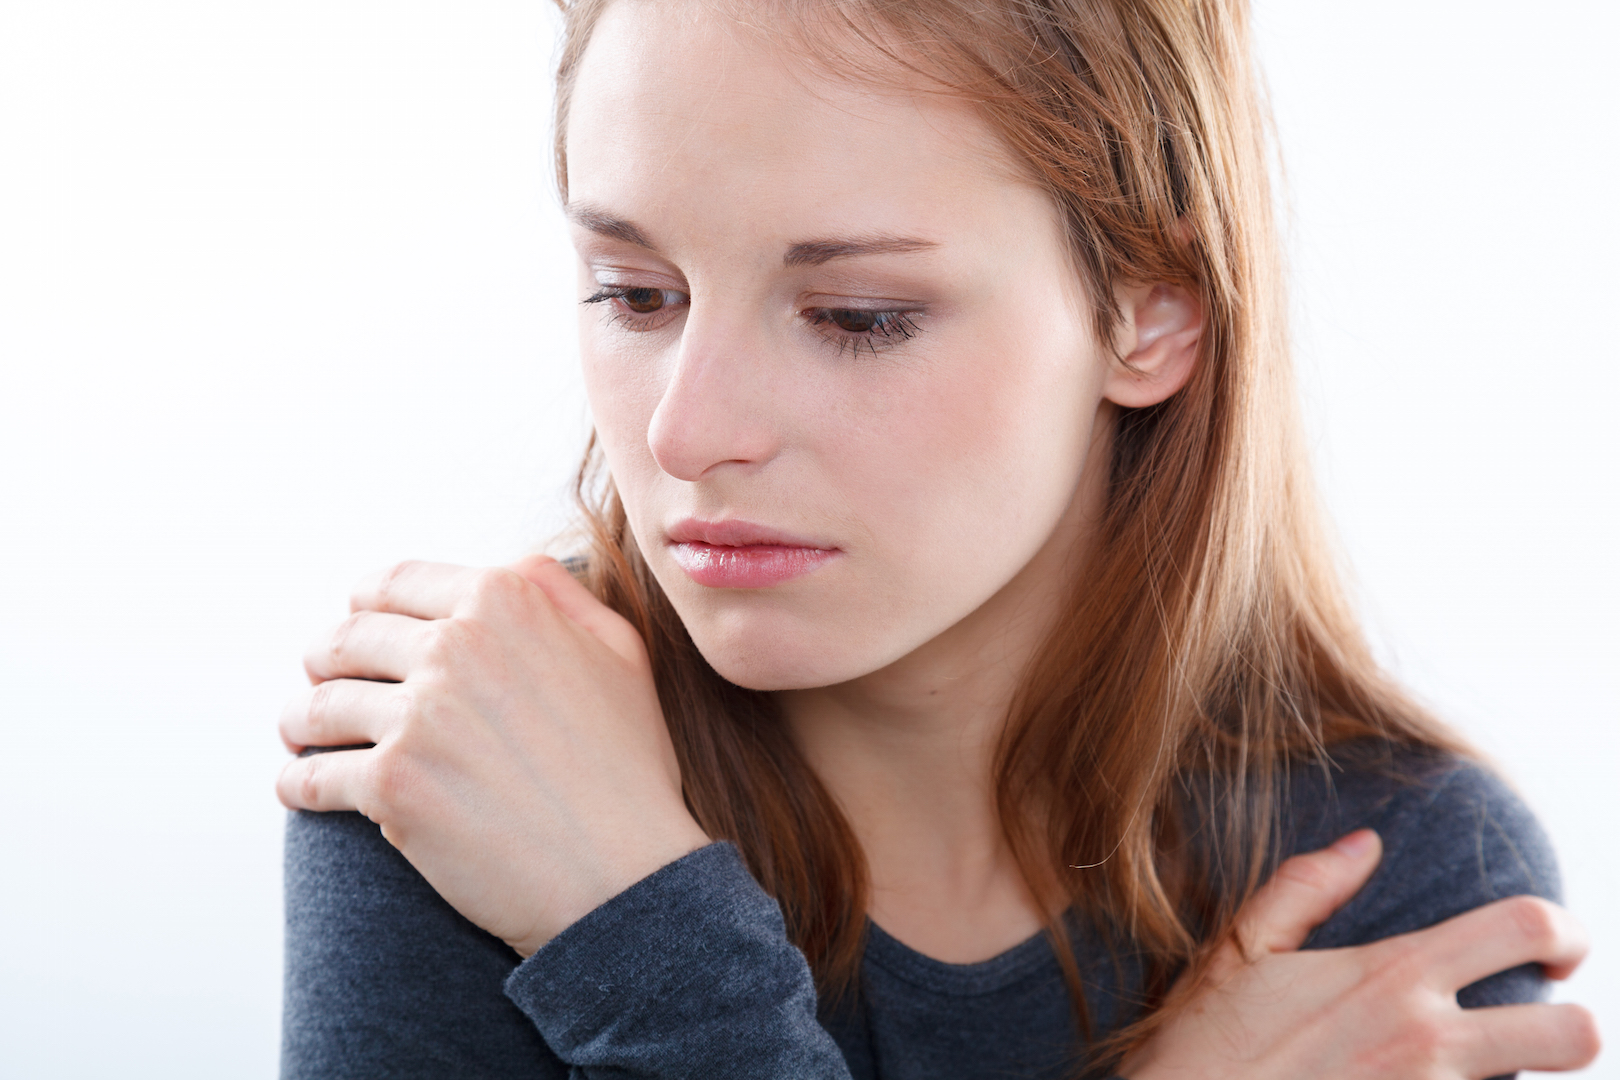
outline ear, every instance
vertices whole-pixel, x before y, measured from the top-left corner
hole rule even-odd
[[[1115,341],[1121,361],[1111,364],[1104,388],[1104,397],[1119,406],[1142,407],[1165,400],[1186,384],[1194,369],[1204,328],[1204,316],[1200,300],[1188,289],[1178,285],[1161,283],[1120,288],[1117,296],[1122,319]]]

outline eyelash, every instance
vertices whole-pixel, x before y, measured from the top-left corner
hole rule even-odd
[[[857,357],[863,347],[873,356],[881,350],[897,346],[914,337],[921,329],[917,321],[918,311],[821,308],[811,308],[804,312],[805,317],[821,332],[823,337],[837,345],[841,356],[847,347]],[[874,319],[870,329],[856,331],[837,326],[838,317],[850,315]]]
[[[871,355],[909,340],[922,331],[917,319],[921,311],[897,309],[880,310],[815,307],[801,312],[826,340],[837,345],[841,356],[846,348],[855,356],[864,349]],[[610,302],[614,304],[611,322],[633,332],[656,330],[667,318],[665,307],[674,303],[670,297],[686,298],[686,294],[677,291],[630,286],[604,286],[581,302],[587,304]],[[623,306],[630,296],[639,293],[651,300],[651,294],[662,293],[662,302],[659,308],[649,312],[636,312]],[[872,320],[870,327],[863,330],[851,330],[837,325],[841,321],[859,321]]]

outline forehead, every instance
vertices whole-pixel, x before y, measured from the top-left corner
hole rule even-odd
[[[960,212],[965,203],[1028,195],[1031,186],[974,105],[881,58],[847,31],[798,24],[770,25],[764,4],[745,22],[708,3],[619,0],[605,10],[578,65],[565,135],[570,200],[615,207],[633,202],[638,213],[668,209],[657,203],[689,203],[700,192],[713,211],[838,215],[858,205],[875,216],[899,212],[927,216]],[[821,57],[811,60],[802,47],[803,35],[835,35],[819,41]],[[888,65],[883,78],[870,78],[876,64]],[[848,72],[840,70],[839,53],[850,57]]]

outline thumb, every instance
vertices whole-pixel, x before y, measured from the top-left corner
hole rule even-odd
[[[640,635],[630,623],[600,601],[560,562],[547,555],[529,555],[506,567],[541,589],[554,606],[571,621],[583,628],[626,660],[642,665],[647,663],[646,646]]]
[[[1327,848],[1292,857],[1281,864],[1271,879],[1255,893],[1238,913],[1237,935],[1247,958],[1253,961],[1267,954],[1299,949],[1309,934],[1351,898],[1369,878],[1381,859],[1381,840],[1372,829],[1362,829],[1345,836]]]

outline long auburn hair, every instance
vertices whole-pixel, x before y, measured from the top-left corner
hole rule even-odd
[[[1353,740],[1463,750],[1454,736],[1410,701],[1377,667],[1347,604],[1323,533],[1298,426],[1269,173],[1267,128],[1250,52],[1247,0],[781,0],[737,6],[737,17],[792,35],[857,77],[922,76],[974,103],[1060,210],[1100,334],[1118,324],[1113,291],[1120,282],[1177,282],[1200,297],[1206,321],[1197,368],[1186,387],[1156,406],[1118,411],[1105,517],[1057,622],[1029,665],[1007,715],[993,769],[997,808],[1011,850],[1043,910],[1075,912],[1125,938],[1144,969],[1143,1005],[1160,1004],[1177,974],[1230,932],[1234,913],[1273,866],[1289,766],[1330,767],[1330,748]],[[852,987],[862,952],[867,881],[863,854],[842,812],[796,749],[770,695],[729,684],[705,662],[642,558],[593,437],[576,486],[590,548],[584,572],[598,597],[633,621],[647,641],[691,812],[708,834],[735,842],[756,879],[780,902],[791,939],[802,949],[828,998]],[[556,95],[556,181],[567,199],[565,126],[575,71],[606,0],[557,0],[566,18]],[[1047,925],[1084,1031],[1090,1028],[1064,917]],[[1111,1043],[1113,1060],[1153,1025],[1150,1019]]]

